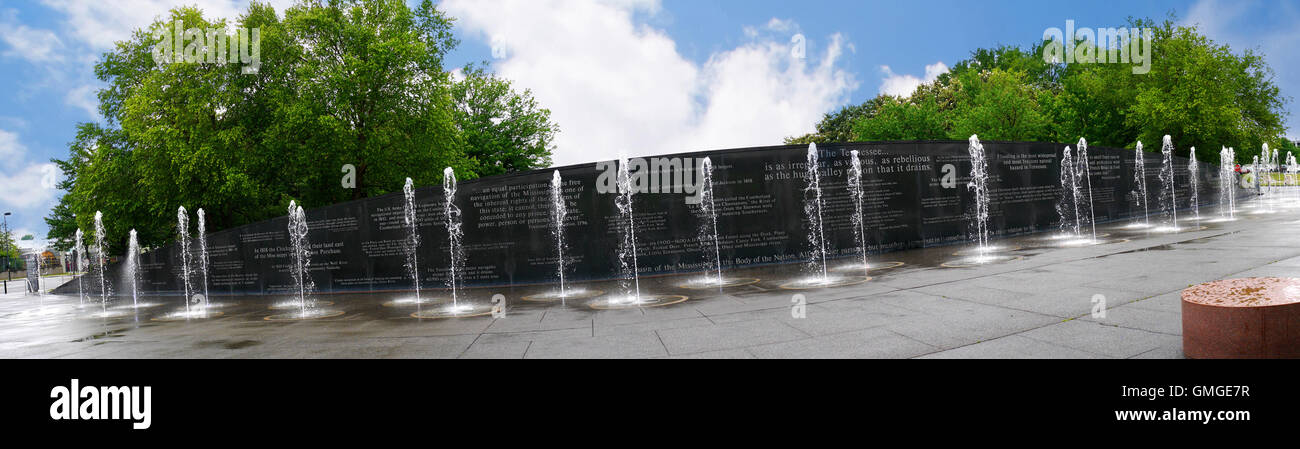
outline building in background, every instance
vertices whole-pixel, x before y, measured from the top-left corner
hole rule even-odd
[[[53,270],[57,270],[62,271],[64,264],[64,253],[48,250],[45,251],[41,252],[42,266],[46,271]]]

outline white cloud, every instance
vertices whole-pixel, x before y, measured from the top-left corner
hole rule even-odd
[[[20,239],[24,236],[29,235],[33,235],[33,240],[17,240],[16,245],[25,252],[36,250],[42,250],[46,249],[49,242],[44,238],[46,234],[42,231],[35,231],[27,227],[14,227],[13,234],[15,239]]]
[[[746,26],[742,29],[744,34],[750,38],[757,38],[761,32],[786,33],[799,32],[798,24],[791,19],[782,19],[773,17],[764,25],[760,28],[755,26]]]
[[[11,14],[0,25],[0,42],[4,43],[6,47],[0,54],[7,58],[19,58],[34,63],[61,62],[63,58],[61,51],[64,46],[62,42],[55,33],[49,30],[31,28],[16,22],[16,14]]]
[[[171,8],[195,4],[209,18],[236,19],[247,10],[248,0],[41,0],[41,4],[51,9],[59,23],[46,29],[34,29],[19,20],[17,11],[0,6],[0,58],[20,58],[40,65],[36,75],[23,78],[14,86],[5,86],[14,97],[24,101],[35,97],[54,105],[63,104],[80,110],[99,121],[95,91],[100,84],[93,76],[93,66],[105,51],[111,50],[115,42],[129,38],[132,32],[167,14]],[[15,132],[0,130],[0,208],[14,213],[8,222],[11,226],[37,230],[33,234],[42,237],[46,226],[42,219],[56,203],[60,190],[49,188],[48,175],[54,166],[46,161],[50,155],[64,154],[64,148],[54,152],[47,146],[29,149]],[[10,130],[27,128],[25,118],[0,116],[0,125]],[[281,12],[296,0],[271,0],[271,5]]]
[[[795,27],[793,21],[788,19],[784,20],[774,17],[766,24],[766,28],[771,31],[789,31]]]
[[[19,134],[0,129],[0,184],[4,189],[4,194],[0,196],[0,210],[15,213],[9,220],[10,225],[17,227],[20,222],[28,226],[42,224],[41,220],[55,203],[57,190],[51,182],[50,174],[58,174],[57,169],[52,163],[45,162],[37,163],[27,161],[28,148],[22,143]]]
[[[950,69],[941,61],[925,66],[925,73],[923,78],[908,74],[895,74],[888,65],[880,66],[883,76],[879,90],[881,94],[886,94],[896,96],[910,96],[920,85],[933,82],[941,75]]]
[[[12,129],[24,129],[29,126],[29,122],[25,118],[14,116],[0,116],[0,127],[4,127]]]
[[[96,120],[100,119],[99,109],[98,111],[99,102],[96,93],[96,87],[92,85],[83,85],[69,91],[64,98],[65,103],[85,111],[89,116]]]
[[[1288,105],[1293,111],[1300,98],[1300,59],[1294,58],[1295,48],[1300,47],[1300,29],[1293,25],[1300,22],[1300,6],[1283,2],[1252,2],[1200,0],[1191,7],[1182,21],[1182,25],[1197,25],[1202,33],[1221,44],[1228,44],[1236,54],[1248,48],[1258,50],[1266,57],[1266,61],[1275,72],[1274,82],[1278,85],[1283,96],[1291,97],[1292,101]],[[1287,122],[1289,138],[1300,139],[1300,114],[1292,112]],[[1157,59],[1153,64],[1160,64]]]
[[[22,166],[18,171],[0,173],[0,185],[5,186],[5,194],[0,197],[0,206],[5,207],[6,211],[16,209],[29,212],[38,216],[44,216],[54,204],[57,189],[50,186],[45,181],[50,173],[57,173],[57,167],[50,163],[32,163]]]
[[[109,2],[77,0],[42,0],[43,4],[63,16],[57,35],[47,30],[35,30],[46,34],[20,34],[29,37],[26,48],[38,49],[37,44],[43,43],[57,50],[68,49],[64,53],[73,52],[64,64],[50,66],[50,74],[43,80],[26,86],[27,90],[46,89],[57,90],[64,104],[83,111],[93,120],[100,120],[95,92],[100,83],[93,78],[93,67],[103,52],[111,50],[116,42],[128,39],[132,33],[167,15],[171,9],[184,6],[197,6],[208,19],[224,18],[233,21],[247,11],[249,0],[118,0]],[[272,0],[271,3],[278,13],[293,4],[295,0]],[[18,31],[0,31],[0,40],[9,41],[6,36]],[[61,54],[56,53],[57,62],[65,62]],[[23,54],[38,55],[39,51],[32,50]],[[69,91],[67,86],[77,86]]]
[[[27,148],[20,142],[18,134],[0,129],[0,167],[10,168],[6,164],[19,159],[26,155]]]
[[[245,0],[123,0],[105,1],[71,0],[41,0],[44,4],[66,16],[65,29],[71,36],[97,50],[110,50],[115,42],[127,39],[134,30],[147,26],[157,18],[163,17],[173,8],[184,6],[197,6],[208,19],[225,18],[233,21],[246,11],[249,2]],[[271,4],[278,13],[293,4],[294,0],[271,0]]]
[[[635,21],[634,13],[654,14],[660,7],[658,1],[576,2],[525,0],[490,2],[448,0],[442,4],[464,29],[486,42],[497,35],[508,48],[506,59],[493,63],[497,73],[514,81],[517,87],[530,89],[560,127],[554,161],[558,165],[613,159],[622,151],[634,156],[719,148],[780,144],[782,137],[807,133],[825,112],[845,102],[857,83],[849,73],[838,67],[845,45],[840,35],[832,35],[820,55],[809,41],[808,59],[792,58],[789,37],[753,40],[731,49],[714,53],[703,63],[692,62],[677,51],[677,44],[663,31]],[[796,26],[779,20],[764,26]]]

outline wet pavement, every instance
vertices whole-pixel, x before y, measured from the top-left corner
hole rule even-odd
[[[286,312],[269,308],[286,297],[215,297],[217,317],[169,321],[159,320],[185,307],[178,297],[140,298],[141,302],[162,304],[152,308],[128,309],[129,297],[101,304],[97,298],[11,293],[0,297],[0,358],[613,358],[617,357],[834,358],[1182,358],[1179,292],[1190,285],[1229,277],[1300,276],[1300,236],[1277,229],[1300,222],[1300,208],[1275,207],[1273,213],[1254,213],[1254,203],[1241,203],[1236,222],[1212,222],[1219,211],[1204,207],[1200,225],[1180,216],[1181,232],[1169,233],[1127,228],[1127,222],[1098,225],[1100,244],[1071,247],[1047,233],[994,240],[1003,250],[988,264],[970,264],[970,247],[948,246],[870,256],[872,270],[833,271],[831,275],[846,277],[832,287],[791,290],[802,277],[796,264],[726,272],[738,285],[721,289],[686,288],[699,274],[642,278],[642,294],[656,295],[656,306],[615,309],[589,307],[589,303],[608,304],[608,293],[620,289],[615,282],[585,283],[578,287],[607,292],[602,296],[559,302],[522,300],[546,292],[551,286],[468,289],[461,299],[488,310],[497,294],[505,303],[504,315],[430,319],[443,304],[401,304],[411,293],[319,295],[322,319],[271,321]],[[447,292],[425,291],[423,296],[440,298]],[[832,268],[853,263],[847,259],[832,262]]]

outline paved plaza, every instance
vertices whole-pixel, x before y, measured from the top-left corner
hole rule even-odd
[[[13,290],[0,301],[0,358],[835,358],[1182,358],[1179,291],[1193,284],[1223,278],[1261,276],[1294,276],[1300,272],[1300,235],[1273,231],[1300,220],[1300,211],[1292,209],[1257,215],[1247,202],[1234,222],[1208,223],[1217,210],[1201,210],[1208,220],[1198,225],[1183,217],[1183,233],[1161,233],[1125,229],[1122,222],[1097,227],[1106,244],[1060,249],[1043,233],[997,241],[1020,259],[969,268],[942,267],[962,246],[949,246],[871,256],[875,266],[903,265],[871,271],[869,281],[844,287],[804,290],[783,290],[780,285],[791,279],[792,266],[744,270],[733,275],[762,279],[756,284],[713,291],[680,289],[683,276],[642,279],[642,291],[689,296],[689,300],[667,306],[625,310],[592,310],[578,301],[565,305],[522,301],[518,299],[541,288],[473,289],[463,296],[486,303],[496,293],[508,298],[507,315],[435,320],[410,319],[412,309],[383,306],[392,295],[321,295],[327,307],[346,312],[337,318],[292,322],[267,322],[269,297],[214,298],[223,316],[187,322],[162,322],[151,319],[183,306],[178,298],[153,298],[170,303],[120,318],[92,318],[102,306],[92,297],[83,308],[77,296],[26,296]],[[1094,303],[1104,298],[1105,316],[1094,316]],[[613,283],[592,283],[589,288],[614,290]],[[803,316],[798,318],[797,299],[807,301]]]

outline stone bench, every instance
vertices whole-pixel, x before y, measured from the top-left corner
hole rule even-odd
[[[1300,358],[1300,279],[1288,278],[1247,278],[1214,281],[1189,287],[1182,292],[1183,351],[1187,358]]]

